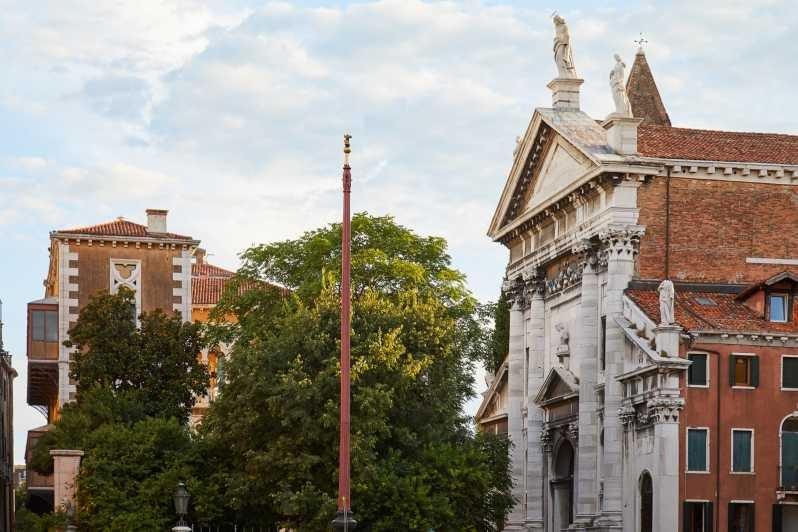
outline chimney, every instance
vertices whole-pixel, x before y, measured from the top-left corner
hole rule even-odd
[[[147,219],[147,232],[152,233],[167,233],[167,218],[168,210],[156,209],[146,209]]]
[[[196,248],[194,252],[195,262],[197,265],[201,265],[205,263],[206,250],[200,247]]]

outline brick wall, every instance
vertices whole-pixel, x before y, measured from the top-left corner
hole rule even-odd
[[[671,177],[670,214],[670,278],[682,280],[744,283],[760,280],[791,267],[782,265],[746,264],[746,257],[798,258],[798,187],[794,186]],[[646,226],[646,233],[641,242],[639,265],[640,277],[646,279],[660,279],[665,277],[666,177],[656,177],[638,191],[639,223]]]

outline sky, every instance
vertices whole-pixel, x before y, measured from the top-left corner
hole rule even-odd
[[[446,237],[455,266],[467,274],[470,288],[483,302],[497,298],[507,251],[485,235],[511,163],[516,136],[523,134],[535,107],[551,105],[547,84],[554,76],[551,15],[556,9],[569,22],[578,74],[583,77],[582,108],[597,120],[606,116],[613,105],[607,78],[617,51],[631,67],[640,33],[648,40],[645,51],[674,126],[798,134],[798,111],[793,96],[798,85],[798,10],[788,1],[691,0],[662,2],[488,1],[437,2],[416,0],[263,2],[208,0],[145,0],[131,2],[84,0],[0,1],[0,299],[4,301],[5,343],[20,374],[15,385],[15,457],[22,464],[27,429],[43,424],[44,418],[26,405],[25,304],[43,295],[50,230],[104,222],[120,216],[143,223],[145,208],[169,208],[169,230],[201,239],[213,263],[235,269],[238,253],[252,244],[290,238],[339,219],[342,133],[353,134],[353,210],[390,215],[420,233]]]

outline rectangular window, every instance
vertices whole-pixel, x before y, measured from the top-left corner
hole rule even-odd
[[[606,362],[606,316],[602,316],[600,324],[600,359],[599,364],[601,372],[605,370]]]
[[[687,430],[687,470],[690,472],[705,472],[709,471],[708,462],[708,429],[704,428],[691,428]]]
[[[707,358],[707,354],[689,354],[688,358],[692,363],[688,369],[688,384],[692,386],[708,386]]]
[[[786,294],[771,294],[768,296],[769,316],[769,320],[773,322],[787,322],[788,306],[788,298]]]
[[[713,507],[711,502],[685,502],[683,508],[683,528],[684,532],[711,532],[713,525]]]
[[[58,342],[58,316],[56,311],[32,310],[30,314],[31,320],[31,332],[33,341]]]
[[[728,523],[730,532],[754,532],[754,503],[737,503],[733,502],[729,504],[729,516]]]
[[[753,430],[749,429],[732,429],[732,472],[739,473],[749,473],[753,472]]]
[[[798,389],[798,357],[792,357],[784,356],[782,359],[782,388],[791,388]]]
[[[730,355],[730,382],[731,386],[740,387],[757,387],[759,383],[759,370],[758,357],[746,355]]]

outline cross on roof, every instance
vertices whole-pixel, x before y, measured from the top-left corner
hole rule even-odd
[[[638,46],[641,49],[643,49],[645,44],[647,44],[649,41],[645,39],[642,32],[640,34],[639,33],[640,37],[638,40],[634,40],[634,41]]]

